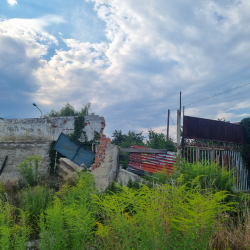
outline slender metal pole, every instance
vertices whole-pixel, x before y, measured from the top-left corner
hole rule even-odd
[[[43,118],[43,114],[39,107],[34,103],[33,102],[33,106],[37,107],[41,113],[41,118]]]
[[[183,105],[183,126],[182,137],[182,141],[181,145],[182,149],[182,157],[185,158],[185,143],[184,138],[185,140],[184,135],[184,112],[185,108]]]
[[[181,109],[181,91],[180,93],[180,111]]]
[[[181,127],[181,113],[182,109],[181,104],[181,91],[180,94],[180,129]]]
[[[181,124],[181,110],[177,110],[177,153],[180,153],[181,151],[180,139],[181,129],[180,122]]]
[[[169,123],[170,113],[170,109],[168,109],[168,113],[167,126],[167,141],[169,138]]]

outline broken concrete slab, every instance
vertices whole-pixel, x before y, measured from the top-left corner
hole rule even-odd
[[[65,180],[74,176],[76,173],[81,171],[85,169],[81,167],[80,167],[76,164],[70,160],[66,158],[60,158],[59,161],[60,162],[59,167],[59,173]]]

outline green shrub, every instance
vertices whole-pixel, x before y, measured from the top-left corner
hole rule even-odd
[[[19,192],[18,197],[19,195],[20,207],[23,211],[27,211],[30,215],[31,223],[36,223],[41,212],[45,210],[48,204],[51,202],[52,198],[52,191],[45,186],[41,186],[31,187],[30,186],[25,189]]]
[[[37,184],[39,179],[38,165],[41,160],[41,156],[37,155],[33,155],[35,156],[30,156],[25,158],[25,160],[20,163],[19,166],[16,167],[17,169],[22,175],[26,181],[28,185],[33,186]]]
[[[19,211],[19,216],[17,217],[18,223],[15,223],[15,218],[13,215],[17,212],[15,207],[14,207],[7,203],[0,202],[0,249],[3,250],[15,249],[20,250],[26,250],[26,244],[28,240],[29,232],[27,225],[27,215],[24,211],[20,210]]]
[[[133,189],[125,187],[119,187],[123,190],[118,194],[106,194],[100,197],[95,196],[97,205],[101,207],[101,213],[104,217],[97,224],[96,236],[99,243],[99,249],[143,249],[147,250],[158,249],[207,249],[215,224],[220,221],[218,215],[226,211],[232,211],[231,204],[223,204],[224,199],[229,195],[225,192],[218,192],[214,194],[208,191],[200,193],[198,188],[189,188],[185,185],[175,187],[165,184],[155,188],[149,188],[145,185],[140,189]]]
[[[212,189],[216,192],[217,191],[228,191],[232,193],[234,189],[235,183],[233,170],[229,171],[225,168],[217,165],[214,163],[212,164],[208,162],[202,164],[201,162],[193,163],[189,163],[184,160],[182,160],[178,165],[173,177],[177,178],[183,175],[182,184],[186,184],[190,185],[194,179],[199,176],[197,185],[200,185],[202,189]]]
[[[81,249],[90,249],[91,244],[94,242],[93,234],[96,222],[97,207],[92,200],[92,194],[96,193],[93,176],[87,173],[80,173],[78,179],[77,185],[71,187],[66,185],[61,188],[54,198],[53,204],[47,208],[43,214],[41,214],[39,223],[40,229],[41,249],[56,249],[61,250],[72,249],[76,250]]]

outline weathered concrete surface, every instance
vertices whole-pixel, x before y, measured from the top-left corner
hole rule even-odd
[[[76,117],[52,117],[48,118],[21,119],[0,119],[0,142],[8,142],[39,141],[48,141],[57,140],[61,132],[68,134],[72,133],[74,130],[74,122]],[[85,116],[85,126],[83,131],[85,131],[89,141],[94,138],[94,131],[98,132],[98,133],[102,132],[105,126],[105,122],[104,118],[96,115],[91,116]]]
[[[118,154],[119,150],[117,145],[109,144],[106,145],[105,156],[104,161],[100,163],[99,167],[92,170],[93,175],[94,175],[96,186],[98,191],[103,191],[113,182],[111,181],[115,181],[118,173]]]
[[[84,168],[80,167],[76,164],[70,160],[66,158],[60,158],[59,161],[60,162],[59,167],[59,172],[65,180],[71,177],[79,171],[82,171],[83,169]]]
[[[40,155],[42,159],[39,166],[39,172],[44,173],[48,170],[49,160],[48,152],[49,148],[49,143],[51,142],[43,142],[39,141],[41,142],[23,142],[19,143],[11,142],[0,142],[0,166],[1,166],[4,160],[6,155],[8,155],[8,159],[6,163],[5,167],[0,177],[0,181],[15,181],[21,177],[21,174],[16,170],[16,166],[17,166],[28,156],[32,156],[36,154]]]
[[[128,183],[130,179],[134,182],[142,183],[146,181],[145,180],[141,178],[137,175],[128,171],[124,170],[125,169],[120,169],[118,175],[117,179],[117,183],[120,184],[127,186]]]
[[[17,179],[21,176],[15,168],[28,156],[31,156],[37,154],[41,155],[42,159],[39,168],[40,173],[48,170],[49,164],[49,145],[52,140],[57,140],[61,132],[68,134],[72,133],[74,130],[74,124],[76,117],[52,117],[48,118],[20,119],[0,119],[0,167],[7,154],[8,156],[8,160],[5,166],[5,168],[0,177],[0,181],[5,181]],[[85,125],[84,130],[89,140],[93,139],[95,135],[94,131],[103,133],[102,132],[105,126],[105,118],[95,115],[93,116],[85,116]]]
[[[102,133],[105,127],[105,121],[103,117],[99,117],[98,115],[94,115],[90,116],[85,116],[85,125],[84,130],[86,133],[88,140],[92,140],[93,139],[95,135],[94,131],[99,132],[97,133]]]

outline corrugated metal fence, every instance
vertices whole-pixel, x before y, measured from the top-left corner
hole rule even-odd
[[[130,153],[129,162],[129,169],[132,168],[132,169],[146,171],[151,173],[155,173],[164,169],[170,174],[173,170],[173,165],[176,161],[176,156],[174,152],[167,151],[169,152],[165,153]],[[145,147],[132,145],[131,148],[136,149],[148,149]]]

